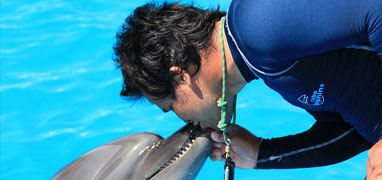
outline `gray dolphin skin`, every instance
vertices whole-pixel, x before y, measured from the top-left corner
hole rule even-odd
[[[67,180],[71,179],[76,180],[119,180],[123,179],[140,180],[190,180],[195,178],[209,155],[212,148],[212,142],[209,131],[189,123],[180,129],[169,137],[165,139],[158,135],[151,133],[139,133],[126,136],[101,146],[83,155],[63,169],[52,178],[55,180]]]

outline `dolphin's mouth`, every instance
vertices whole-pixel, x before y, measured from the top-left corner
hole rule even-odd
[[[155,171],[152,175],[147,178],[147,180],[150,180],[162,171],[164,170],[176,161],[190,149],[194,142],[197,137],[206,136],[208,136],[210,131],[212,130],[208,129],[203,129],[198,125],[195,126],[190,123],[188,125],[184,127],[183,131],[185,131],[184,133],[188,134],[190,136],[189,137],[182,146],[169,160],[165,162],[159,167],[157,171]]]

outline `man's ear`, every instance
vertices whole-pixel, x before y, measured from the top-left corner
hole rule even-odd
[[[171,66],[169,70],[170,71],[176,74],[174,77],[174,79],[179,85],[183,85],[186,84],[191,86],[191,77],[190,73],[185,70],[183,70],[178,66]]]

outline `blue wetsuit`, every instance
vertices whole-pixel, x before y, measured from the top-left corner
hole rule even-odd
[[[336,163],[349,158],[369,148],[382,138],[382,0],[339,0],[335,1],[327,0],[310,1],[306,0],[233,0],[228,10],[225,25],[228,44],[235,62],[247,82],[260,78],[271,88],[281,94],[283,98],[292,104],[305,109],[314,116],[317,121],[311,129],[300,134],[279,138],[262,140],[257,164],[257,168],[293,168],[318,166]],[[354,45],[364,45],[369,50],[349,48]]]

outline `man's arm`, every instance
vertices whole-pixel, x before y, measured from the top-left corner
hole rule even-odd
[[[340,114],[333,112],[308,112],[314,116],[317,121],[308,131],[298,134],[279,138],[265,139],[261,142],[257,163],[257,169],[275,169],[296,168],[322,166],[337,163],[345,160],[356,155],[357,154],[370,148],[373,145],[367,141],[350,125],[344,122]]]
[[[343,161],[357,154],[370,148],[373,145],[367,141],[352,128],[349,124],[345,123],[340,114],[333,112],[310,112],[318,121],[308,131],[298,134],[279,138],[267,139],[263,139],[260,146],[260,139],[238,125],[235,125],[235,134],[232,140],[232,150],[230,154],[237,166],[242,169],[256,168],[259,169],[277,169],[296,168],[322,166],[332,164]],[[225,146],[222,133],[212,131],[211,136],[215,142],[211,154],[212,161],[224,161],[222,155],[224,154]]]

